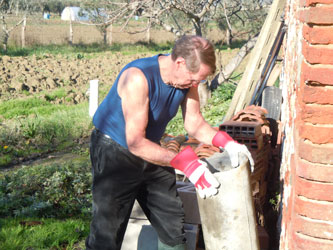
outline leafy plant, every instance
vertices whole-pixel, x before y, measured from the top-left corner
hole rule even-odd
[[[71,106],[65,105],[46,105],[41,107],[37,107],[31,104],[39,105],[40,101],[35,103],[28,101],[16,106],[21,108],[20,113],[31,114],[24,116],[19,116],[15,119],[7,119],[0,127],[0,145],[9,145],[11,150],[5,150],[0,149],[0,166],[6,166],[19,157],[28,157],[35,153],[42,153],[59,148],[71,147],[76,145],[75,139],[89,136],[92,127],[91,123],[91,119],[88,115],[88,108],[86,103]],[[33,114],[31,110],[36,110]],[[10,116],[15,115],[10,113]]]
[[[17,217],[56,217],[61,218],[78,215],[89,215],[91,203],[91,172],[88,158],[84,162],[45,166],[39,166],[25,167],[15,171],[6,173],[0,177],[0,217],[12,216]]]
[[[22,122],[22,120],[18,120],[20,121],[20,128],[22,132],[22,135],[27,138],[33,138],[37,135],[38,131],[40,128],[40,120],[39,120],[37,115],[36,114],[36,119],[25,121],[27,122]]]
[[[212,98],[208,100],[207,105],[201,110],[204,117],[207,122],[212,126],[216,126],[220,124],[228,108],[234,92],[236,88],[233,84],[223,84],[218,87],[212,94]],[[166,134],[170,134],[175,136],[181,134],[186,134],[183,124],[182,114],[181,113],[181,109],[179,109],[177,115],[169,123],[166,129]]]

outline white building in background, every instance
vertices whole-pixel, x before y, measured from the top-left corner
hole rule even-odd
[[[70,21],[68,20],[77,21],[88,21],[89,19],[89,15],[79,7],[65,7],[61,14],[61,20]]]

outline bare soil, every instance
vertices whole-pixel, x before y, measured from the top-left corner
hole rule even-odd
[[[148,56],[148,54],[140,54],[128,56],[124,56],[120,53],[115,53],[107,52],[90,59],[66,58],[65,56],[49,55],[45,55],[41,57],[34,56],[30,57],[12,57],[4,56],[0,58],[0,100],[4,100],[13,99],[35,94],[39,96],[47,98],[54,90],[61,88],[65,89],[67,93],[66,97],[49,101],[59,103],[72,103],[76,104],[85,100],[87,97],[86,93],[89,87],[89,81],[93,79],[99,79],[100,83],[111,86],[116,76],[124,65],[137,58],[144,56]]]
[[[88,99],[87,92],[89,86],[89,81],[93,79],[99,79],[101,89],[103,95],[109,89],[122,67],[132,60],[142,57],[150,56],[153,54],[145,53],[139,53],[135,55],[124,55],[121,53],[104,52],[90,57],[76,58],[72,56],[62,55],[51,55],[23,57],[12,57],[4,56],[0,57],[0,101],[34,95],[48,100],[55,103],[65,103],[76,104]],[[26,46],[57,44],[67,44],[69,37],[69,22],[60,20],[59,16],[51,16],[50,20],[43,19],[41,15],[28,16],[25,34]],[[147,39],[147,33],[135,33],[135,31],[142,30],[147,24],[140,20],[138,21],[131,21],[125,30],[133,33],[123,32],[120,26],[114,26],[112,29],[112,43],[127,43],[134,44],[138,42],[145,42]],[[73,23],[73,44],[83,44],[102,43],[103,39],[102,34],[97,30],[95,26],[77,23]],[[157,44],[164,44],[168,42],[173,42],[176,38],[171,32],[167,32],[155,26],[150,33],[150,41]],[[216,28],[208,28],[206,37],[214,43],[218,43],[222,41],[224,36],[223,32]],[[21,46],[21,29],[19,25],[11,33],[9,40],[9,45]],[[223,51],[222,58],[218,57],[218,66],[227,64],[230,59],[237,53],[238,49],[234,49],[227,51]],[[64,88],[67,96],[53,100],[48,97],[54,91]],[[7,16],[6,19],[9,27],[13,26],[21,19],[15,16]],[[237,70],[242,72],[242,69]]]
[[[124,55],[120,53],[105,52],[88,59],[75,57],[69,58],[63,55],[51,55],[20,57],[14,57],[4,56],[0,57],[0,101],[19,98],[34,95],[44,98],[53,103],[62,103],[77,104],[88,99],[87,92],[89,88],[89,80],[98,79],[100,83],[102,94],[110,88],[119,72],[126,64],[135,59],[143,57],[152,56],[152,53],[140,53],[133,55]],[[62,88],[66,91],[66,96],[52,100],[49,97],[52,92]],[[222,63],[226,63],[238,50],[223,52],[223,59]]]

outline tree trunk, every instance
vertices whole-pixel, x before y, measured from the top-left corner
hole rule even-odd
[[[73,34],[72,19],[72,15],[70,12],[70,20],[69,35],[69,44],[72,45],[73,43]]]
[[[105,46],[107,43],[107,27],[104,27],[103,30],[103,42]]]
[[[206,105],[208,101],[211,97],[211,90],[209,89],[208,82],[204,83],[199,84],[198,91],[200,103],[200,108],[202,108]]]
[[[232,32],[228,27],[227,29],[226,34],[226,38],[227,42],[226,40],[228,48],[231,48],[232,42],[232,37],[233,39]]]
[[[240,64],[245,57],[251,50],[254,46],[257,40],[258,36],[258,33],[256,36],[247,41],[247,43],[243,45],[235,57],[232,58],[225,67],[221,68],[219,74],[216,75],[212,81],[211,87],[214,89],[215,88],[223,82],[229,79],[235,70]]]
[[[26,16],[24,16],[24,19],[22,24],[21,39],[22,48],[25,48],[25,38],[26,22]]]
[[[195,35],[202,36],[201,22],[200,18],[199,20],[193,19],[192,18],[192,22],[195,29]]]
[[[146,36],[147,34],[146,40],[147,38],[147,43],[150,44],[151,36],[150,36],[151,22],[150,18],[148,18],[148,24],[147,33]]]
[[[3,45],[3,49],[6,54],[7,51],[7,47],[9,35],[5,32],[3,32],[3,37],[2,41]]]
[[[7,50],[7,46],[9,35],[7,31],[7,26],[6,24],[4,15],[1,16],[2,25],[1,42],[3,46],[3,50],[6,54]]]
[[[108,35],[109,33],[108,40],[108,44],[111,45],[112,45],[113,41],[112,42],[113,37],[112,36],[113,26],[111,23],[110,26],[108,28]]]
[[[17,2],[16,5],[16,10],[15,15],[18,16],[19,10],[19,2]]]

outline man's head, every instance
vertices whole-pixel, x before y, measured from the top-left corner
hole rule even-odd
[[[206,39],[199,36],[191,35],[193,36],[184,36],[180,38],[180,39],[176,41],[172,51],[171,57],[174,62],[178,58],[183,58],[186,64],[186,68],[192,73],[196,73],[199,71],[201,63],[207,65],[211,70],[211,74],[215,73],[216,67],[216,60],[214,48],[211,42]]]

